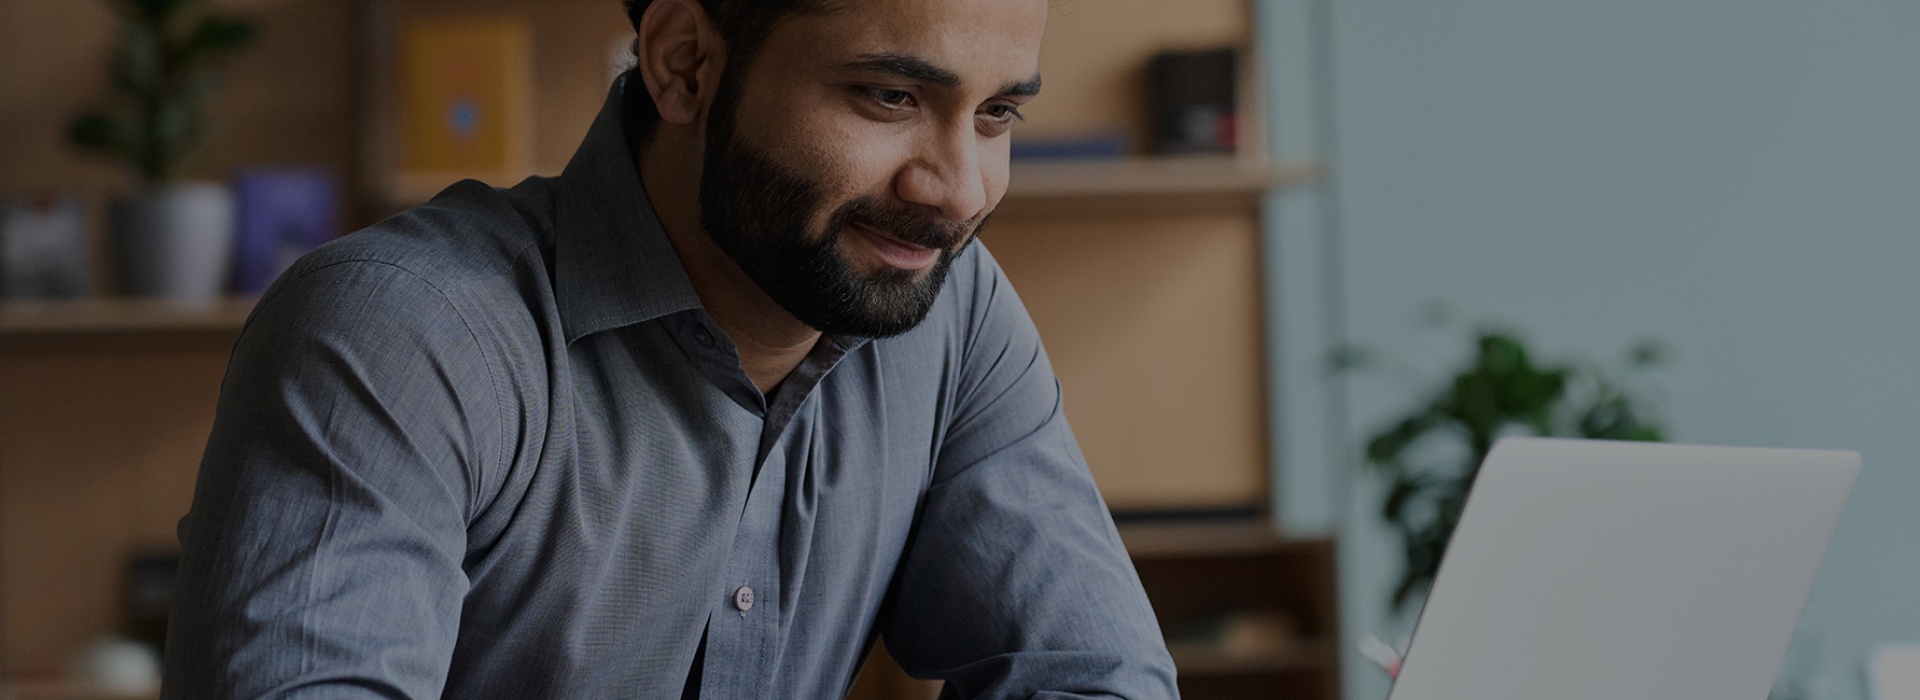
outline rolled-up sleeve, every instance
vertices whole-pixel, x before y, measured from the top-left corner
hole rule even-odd
[[[309,269],[285,280],[261,302],[235,347],[189,515],[179,525],[183,551],[176,601],[170,622],[163,696],[170,699],[327,697],[434,698],[442,694],[468,584],[462,570],[467,519],[480,497],[479,476],[498,452],[501,414],[486,359],[473,333],[441,290],[398,266],[357,260]]]
[[[914,676],[946,680],[947,698],[1176,697],[1175,673],[1150,606],[1064,417],[1060,389],[1029,317],[991,257],[982,250],[955,411],[881,630],[890,653]]]

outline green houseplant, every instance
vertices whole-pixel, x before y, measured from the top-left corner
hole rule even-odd
[[[1629,351],[1624,373],[1585,363],[1539,364],[1518,334],[1483,328],[1473,334],[1473,356],[1420,402],[1367,439],[1364,461],[1387,485],[1380,513],[1397,534],[1403,551],[1403,571],[1391,599],[1395,610],[1421,598],[1433,580],[1481,461],[1500,437],[1518,434],[1621,440],[1662,441],[1666,432],[1644,386],[1631,380],[1663,362],[1664,353],[1658,343],[1642,343]],[[1348,351],[1338,362],[1343,369],[1361,369],[1375,363],[1364,352]]]
[[[124,21],[123,33],[111,56],[111,95],[102,105],[78,115],[67,130],[70,142],[82,150],[122,160],[140,178],[136,193],[114,204],[113,233],[115,260],[123,290],[132,294],[192,298],[215,297],[222,289],[232,243],[232,195],[222,184],[178,182],[183,163],[206,136],[204,104],[217,85],[220,66],[255,40],[256,28],[251,20],[209,13],[201,0],[108,0]]]
[[[1387,483],[1380,514],[1394,529],[1403,547],[1404,567],[1390,603],[1398,610],[1419,599],[1431,584],[1479,465],[1499,437],[1515,433],[1599,439],[1661,441],[1667,434],[1643,374],[1664,364],[1667,353],[1658,342],[1645,341],[1629,349],[1622,371],[1585,363],[1536,364],[1532,353],[1519,335],[1492,328],[1474,332],[1472,357],[1414,407],[1369,437],[1364,448],[1367,465]],[[1802,628],[1768,700],[1811,700],[1828,696],[1818,634]],[[1345,371],[1379,368],[1380,360],[1362,349],[1347,349],[1335,355],[1335,369]]]

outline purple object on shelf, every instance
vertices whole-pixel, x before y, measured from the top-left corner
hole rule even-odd
[[[1015,137],[1011,143],[1010,157],[1015,160],[1056,160],[1117,159],[1127,157],[1129,150],[1129,139],[1124,133],[1096,133],[1084,135],[1055,137]]]
[[[263,168],[244,171],[235,178],[234,186],[237,211],[235,289],[241,294],[260,294],[302,255],[335,236],[339,226],[339,190],[335,176],[322,168]]]

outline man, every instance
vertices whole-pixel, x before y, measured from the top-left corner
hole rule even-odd
[[[1058,388],[1031,323],[991,256],[973,238],[1006,189],[1009,128],[1039,88],[1038,53],[1047,0],[638,0],[630,5],[639,55],[562,176],[497,191],[474,182],[306,257],[265,295],[236,347],[190,515],[182,521],[182,574],[168,648],[166,697],[828,698],[843,695],[876,635],[915,676],[943,679],[952,697],[1174,697],[1173,670],[1150,609],[1062,416]]]

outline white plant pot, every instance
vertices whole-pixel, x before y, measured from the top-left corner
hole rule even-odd
[[[113,257],[122,293],[130,296],[157,297],[188,301],[209,301],[224,293],[232,263],[235,209],[233,192],[226,185],[215,183],[181,183],[148,187],[135,196],[114,202],[111,230]]]

